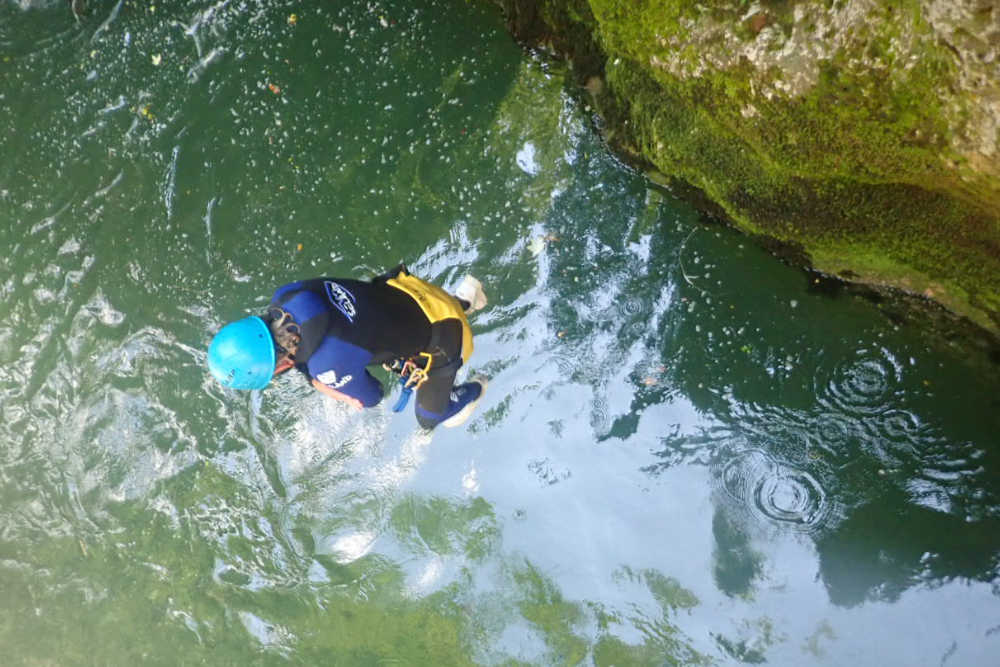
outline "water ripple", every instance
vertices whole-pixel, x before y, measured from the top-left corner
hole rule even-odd
[[[646,313],[649,309],[648,305],[640,294],[626,294],[620,296],[616,303],[616,308],[623,319],[628,320]]]
[[[836,457],[848,456],[852,446],[857,442],[859,428],[855,420],[848,416],[838,413],[821,413],[816,415],[806,423],[806,429],[808,440],[813,447],[826,452]]]
[[[571,377],[580,365],[580,361],[578,357],[574,355],[558,351],[552,353],[550,357],[552,361],[556,366],[561,376],[565,378]]]
[[[825,408],[835,411],[841,411],[854,416],[869,416],[881,413],[886,409],[886,403],[897,391],[901,378],[901,366],[887,349],[881,347],[857,350],[855,359],[850,359],[837,363],[832,369],[821,363],[815,376],[815,388],[818,402]]]
[[[721,482],[726,494],[743,504],[756,516],[775,522],[792,526],[800,530],[811,532],[820,528],[829,514],[830,505],[826,493],[818,481],[810,473],[774,459],[761,450],[750,450],[740,454],[726,463],[721,474]]]
[[[930,430],[914,413],[899,409],[892,409],[865,424],[866,428],[873,433],[874,438],[895,454],[911,456],[921,451],[936,438]]]
[[[591,405],[590,420],[590,424],[594,431],[595,435],[600,436],[607,434],[610,428],[611,420],[610,407],[606,399],[600,396],[595,396]]]
[[[778,450],[776,454],[786,460],[800,462],[821,459],[836,463],[847,457],[863,431],[856,418],[839,412],[823,412],[817,413],[778,406],[744,403],[734,408],[734,418],[738,420],[742,432],[753,437],[752,441],[760,446],[771,442]]]

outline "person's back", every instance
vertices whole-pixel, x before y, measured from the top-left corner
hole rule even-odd
[[[453,427],[466,419],[485,390],[485,378],[452,387],[457,371],[472,352],[472,336],[464,311],[483,307],[487,301],[477,280],[467,277],[460,288],[469,297],[462,301],[411,275],[401,266],[371,281],[324,277],[290,283],[276,290],[265,318],[247,318],[223,328],[210,345],[209,362],[213,374],[225,385],[237,388],[264,388],[271,377],[294,366],[304,373],[319,391],[362,408],[377,405],[383,397],[382,384],[368,372],[367,366],[379,363],[409,374],[403,386],[417,388],[416,418],[427,429],[441,423]],[[269,376],[262,370],[252,383],[233,381],[234,371],[222,350],[238,350],[233,354],[246,364],[244,350],[226,334],[228,328],[237,326],[256,335],[266,326],[273,348],[273,371]],[[262,369],[268,366],[266,345],[258,340],[248,341],[262,360]],[[259,320],[263,327],[254,323],[246,320]]]

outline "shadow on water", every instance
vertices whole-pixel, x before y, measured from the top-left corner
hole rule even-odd
[[[1000,572],[1000,520],[992,517],[971,522],[963,517],[914,504],[904,490],[890,487],[848,516],[832,531],[817,540],[822,575],[833,602],[842,605],[855,605],[871,599],[894,601],[908,588],[919,585],[932,586],[955,579],[996,583]]]
[[[872,600],[894,601],[909,587],[938,585],[954,580],[996,582],[1000,571],[1000,454],[995,437],[1000,428],[995,405],[997,374],[985,354],[952,347],[950,343],[880,319],[869,301],[850,295],[832,304],[812,290],[795,289],[802,281],[794,270],[775,270],[763,275],[750,259],[756,252],[739,239],[703,227],[692,231],[676,249],[677,299],[687,316],[659,329],[659,363],[671,389],[633,372],[634,395],[627,412],[615,418],[608,436],[626,438],[641,431],[641,415],[679,392],[702,414],[711,417],[712,426],[661,437],[656,463],[645,468],[652,476],[687,462],[708,464],[719,488],[714,521],[717,584],[729,595],[747,596],[760,572],[760,556],[751,544],[763,527],[808,534],[818,550],[820,574],[834,604],[849,606]],[[726,265],[706,263],[719,255],[728,257]]]
[[[753,591],[755,581],[763,572],[763,556],[753,550],[751,541],[740,521],[732,519],[724,508],[720,507],[714,513],[712,523],[712,531],[715,544],[713,555],[713,573],[716,584],[720,590],[730,597],[750,598]]]
[[[885,306],[841,286],[762,259],[765,253],[745,239],[694,215],[677,203],[659,209],[660,192],[621,198],[622,190],[635,192],[638,181],[616,183],[580,168],[546,221],[548,262],[545,275],[553,298],[548,322],[557,340],[551,351],[564,382],[592,387],[590,422],[599,443],[652,438],[658,408],[688,401],[705,424],[674,424],[656,436],[655,462],[643,468],[654,477],[674,467],[692,463],[708,465],[716,481],[716,577],[719,588],[732,596],[748,596],[763,566],[752,544],[762,526],[809,535],[819,552],[820,574],[834,604],[849,606],[868,600],[894,601],[907,588],[959,580],[995,582],[1000,574],[1000,450],[995,436],[1000,430],[996,394],[1000,376],[987,350],[975,343],[923,332],[912,316],[903,324],[880,315]],[[602,221],[598,228],[579,228],[585,206]],[[627,394],[614,384],[619,377],[628,383]]]
[[[592,180],[579,171],[568,190],[562,193],[545,225],[551,235],[546,276],[551,293],[549,354],[558,366],[561,386],[584,400],[593,437],[603,448],[649,447],[652,461],[641,468],[654,480],[691,466],[706,466],[714,482],[711,567],[715,587],[734,602],[768,600],[791,564],[782,543],[812,544],[818,579],[832,604],[845,610],[877,603],[898,603],[907,591],[937,590],[954,582],[992,586],[993,596],[1000,595],[1000,423],[996,397],[1000,376],[986,348],[924,331],[912,315],[903,323],[881,315],[891,305],[809,279],[802,272],[765,260],[765,251],[727,230],[699,220],[683,206],[651,190],[637,197],[638,181]],[[759,663],[787,639],[767,619],[712,634],[717,652],[735,661]],[[818,657],[837,634],[825,620],[815,626],[801,649]],[[584,206],[599,212],[600,228],[576,228]],[[948,660],[960,646],[956,642],[941,658]]]

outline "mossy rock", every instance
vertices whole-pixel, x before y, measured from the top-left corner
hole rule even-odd
[[[691,183],[743,231],[799,248],[801,261],[818,271],[879,287],[891,287],[935,301],[996,335],[1000,332],[1000,45],[1000,30],[979,15],[974,0],[961,0],[946,14],[931,0],[899,0],[872,6],[851,0],[792,0],[694,2],[679,0],[498,0],[516,37],[533,44],[546,43],[572,60],[575,78],[603,116],[608,143],[654,173]]]

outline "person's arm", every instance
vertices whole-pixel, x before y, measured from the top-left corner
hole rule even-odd
[[[317,379],[313,379],[312,384],[318,391],[337,400],[345,402],[360,410],[364,407],[360,400],[357,399],[334,389],[324,384]]]
[[[273,305],[283,296],[289,292],[296,291],[302,288],[304,281],[296,281],[296,282],[283,285],[276,290],[271,299],[270,304]]]
[[[366,365],[371,359],[371,353],[347,342],[331,337],[326,337],[310,358],[307,365],[313,386],[326,395],[339,400],[347,402],[358,407],[372,407],[381,401],[383,394],[382,384],[366,370]]]

